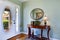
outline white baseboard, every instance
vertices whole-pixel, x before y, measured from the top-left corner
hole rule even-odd
[[[54,38],[50,38],[50,40],[60,40],[55,38]],[[20,32],[20,34],[22,33],[25,34],[29,34],[26,32]]]
[[[22,33],[25,34],[29,34],[26,32],[20,32],[20,34]]]
[[[50,36],[50,40],[58,40],[60,39],[52,38]],[[26,32],[19,32],[21,33],[17,33],[20,34],[29,34]],[[8,39],[16,35],[18,34],[16,34],[12,36],[8,38]]]

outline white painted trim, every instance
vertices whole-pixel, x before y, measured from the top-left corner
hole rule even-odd
[[[60,40],[55,38],[54,38],[50,38],[50,40]],[[27,34],[29,33],[23,32],[18,33],[21,34]],[[12,36],[8,38],[8,39],[14,36],[19,35],[17,34],[16,34]]]
[[[20,34],[29,34],[25,32],[24,32],[20,32]]]
[[[20,16],[20,7],[18,6],[17,5],[15,11],[16,9],[16,20],[15,18],[16,26],[16,32],[21,32],[19,31],[20,27],[19,29],[20,25],[20,22],[19,24],[20,20],[19,18]]]
[[[16,30],[18,33],[18,8],[16,8]]]
[[[54,38],[50,38],[50,40],[60,40],[55,38]],[[24,34],[29,34],[25,32],[20,32],[21,35],[21,33]]]

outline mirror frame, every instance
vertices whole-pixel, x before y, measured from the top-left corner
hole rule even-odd
[[[36,8],[32,10],[30,14],[31,18],[35,20],[43,19],[42,18],[44,15],[44,11],[40,8]],[[40,13],[42,16],[41,17],[37,19],[37,18],[34,19],[34,17],[32,17],[32,13],[36,12],[34,11],[38,11],[35,13],[37,13],[40,14],[38,12],[41,11],[41,13]]]
[[[5,31],[9,31],[10,27],[12,23],[12,21],[11,21],[11,11],[10,11],[10,7],[8,6],[4,10],[3,14],[5,13],[8,13],[9,17],[8,17],[9,19],[7,19],[7,17],[6,17],[6,20],[8,20],[8,22],[7,23],[5,22],[5,24],[4,24],[4,21],[3,21],[3,26]],[[4,16],[2,15],[2,17]],[[4,20],[3,18],[2,20]],[[7,24],[9,24],[7,25]],[[5,26],[4,25],[5,25]],[[7,27],[6,27],[7,26]]]

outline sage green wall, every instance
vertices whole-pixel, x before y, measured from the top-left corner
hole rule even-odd
[[[8,0],[16,4],[21,5],[21,2],[17,0]]]
[[[50,35],[51,33],[50,37],[53,38],[55,38],[60,39],[60,30],[59,32],[60,28],[60,0],[30,0],[28,1],[23,3],[23,7],[24,19],[24,32],[27,33],[28,32],[27,25],[28,24],[30,24],[32,20],[33,20],[30,16],[31,11],[35,8],[39,8],[43,9],[44,13],[45,14],[46,14],[48,18],[48,22],[49,21],[51,26],[51,30]],[[35,33],[38,34],[38,32]],[[44,33],[45,33],[45,32],[44,31]]]
[[[20,32],[24,31],[23,30],[23,13],[22,6],[22,2],[21,2],[17,0],[8,0],[20,6],[20,21],[21,19],[20,24]]]

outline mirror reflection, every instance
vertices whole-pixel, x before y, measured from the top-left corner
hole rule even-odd
[[[3,26],[5,31],[8,31],[10,27],[11,23],[11,13],[9,8],[7,8],[9,7],[5,8],[4,12],[2,18],[3,16]]]
[[[32,19],[33,18],[35,20],[41,19],[44,15],[44,14],[43,10],[39,8],[34,8],[36,9],[33,9],[30,15]]]

